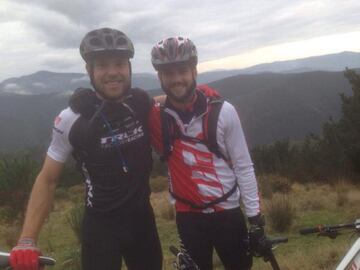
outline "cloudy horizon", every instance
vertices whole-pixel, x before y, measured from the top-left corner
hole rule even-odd
[[[226,4],[213,0],[203,1],[189,0],[177,1],[173,0],[152,2],[139,0],[124,3],[117,1],[74,0],[70,2],[55,0],[1,0],[0,5],[0,30],[3,34],[0,40],[0,56],[2,64],[0,66],[0,81],[10,77],[16,77],[44,70],[59,72],[85,72],[84,65],[78,51],[79,42],[87,32],[95,28],[110,27],[122,30],[133,40],[136,52],[133,62],[133,68],[135,73],[154,72],[150,62],[150,52],[153,45],[158,41],[168,36],[181,35],[191,38],[197,46],[199,54],[199,71],[207,71],[217,69],[242,68],[262,63],[285,60],[346,51],[360,52],[360,0],[311,0],[280,0],[268,1],[264,0],[248,1],[228,0]]]

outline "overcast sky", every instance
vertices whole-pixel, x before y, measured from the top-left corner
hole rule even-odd
[[[241,68],[260,63],[345,51],[360,51],[360,0],[236,0],[173,0],[163,1],[133,0],[129,1],[109,0],[0,0],[0,82],[6,78],[22,76],[41,70],[47,70],[61,72],[85,72],[84,65],[78,51],[79,42],[87,32],[95,28],[110,27],[122,30],[133,40],[135,47],[134,72],[153,72],[150,60],[150,50],[157,41],[169,36],[180,35],[186,36],[193,40],[199,50],[199,71],[205,71],[213,69]]]

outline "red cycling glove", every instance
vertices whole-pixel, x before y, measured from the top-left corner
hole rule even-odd
[[[30,238],[21,238],[18,242],[16,246],[11,250],[10,255],[10,264],[13,270],[40,270],[44,268],[39,264],[39,257],[41,253],[40,249],[36,247],[34,239]]]

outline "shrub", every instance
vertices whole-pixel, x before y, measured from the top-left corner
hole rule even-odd
[[[10,247],[14,247],[16,245],[20,235],[21,229],[21,224],[15,221],[11,226],[7,226],[5,232],[5,241],[6,245]]]
[[[62,265],[64,267],[61,269],[72,270],[80,270],[82,269],[81,264],[81,252],[80,248],[71,248],[66,250]]]
[[[151,191],[155,193],[164,191],[168,189],[168,181],[166,177],[160,176],[156,176],[158,177],[152,177],[150,180],[150,185]]]
[[[260,193],[262,198],[264,198],[271,199],[273,195],[273,192],[270,181],[269,180],[266,176],[258,176],[257,178],[258,182],[259,190]]]
[[[288,230],[291,226],[295,217],[295,209],[292,205],[290,199],[285,195],[275,194],[272,200],[266,204],[267,215],[270,225],[274,231],[279,232],[284,232]]]
[[[7,206],[5,206],[0,208],[0,220],[5,223],[8,223],[16,219],[16,214],[11,207]]]
[[[81,184],[83,181],[83,177],[80,171],[77,166],[77,164],[71,161],[70,160],[70,164],[68,164],[65,166],[61,176],[61,178],[59,182],[59,186],[64,187],[72,187],[72,186]]]
[[[175,219],[175,210],[173,205],[169,203],[165,203],[167,204],[162,205],[160,210],[160,214],[161,218],[165,219],[170,221]]]
[[[63,187],[58,187],[56,190],[55,194],[55,198],[57,199],[61,199],[68,200],[70,197],[70,195],[68,191]]]
[[[272,175],[274,176],[271,176],[269,180],[270,180],[272,191],[274,192],[289,193],[291,190],[292,184],[290,180],[288,178],[276,175]]]
[[[81,243],[82,233],[82,222],[84,214],[84,205],[79,203],[69,210],[69,212],[66,217],[66,222],[68,223],[75,234],[79,242],[80,243]]]
[[[23,218],[24,212],[26,205],[34,180],[39,168],[39,164],[35,160],[31,158],[30,154],[26,153],[18,153],[18,154],[11,156],[4,157],[0,159],[0,206],[7,206],[11,208],[13,212],[12,215],[15,218],[21,215],[21,219]]]
[[[341,181],[338,181],[335,187],[336,193],[336,205],[340,207],[345,205],[349,200],[348,196],[349,190],[349,185],[343,180],[339,180]]]

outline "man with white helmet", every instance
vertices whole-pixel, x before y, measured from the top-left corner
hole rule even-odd
[[[66,160],[71,153],[81,166],[86,186],[85,209],[82,231],[82,270],[120,270],[123,259],[129,270],[162,270],[162,254],[152,208],[149,201],[150,192],[149,179],[152,163],[149,133],[147,122],[152,101],[145,91],[131,88],[131,65],[130,60],[134,54],[134,48],[130,39],[120,31],[108,28],[100,28],[87,33],[81,42],[80,53],[86,64],[86,68],[94,90],[86,89],[86,99],[72,97],[69,107],[62,111],[55,120],[52,141],[48,149],[44,164],[35,182],[31,195],[22,232],[17,245],[11,252],[10,260],[12,268],[16,270],[40,269],[38,261],[40,249],[35,245],[41,228],[54,200],[55,189]]]
[[[258,189],[253,167],[239,118],[235,108],[229,103],[222,100],[216,91],[205,85],[196,85],[198,59],[196,47],[190,39],[182,37],[171,37],[158,42],[153,48],[151,54],[151,60],[161,82],[161,86],[167,97],[164,105],[157,104],[152,110],[151,119],[151,130],[152,142],[155,148],[168,163],[170,190],[171,197],[175,200],[176,220],[178,231],[185,248],[201,270],[212,270],[212,252],[215,249],[226,269],[231,270],[250,269],[252,264],[252,258],[248,242],[255,250],[260,238],[264,237],[264,219],[260,212]],[[251,233],[249,238],[245,219],[239,205],[241,200],[252,231],[256,231],[256,234]]]

